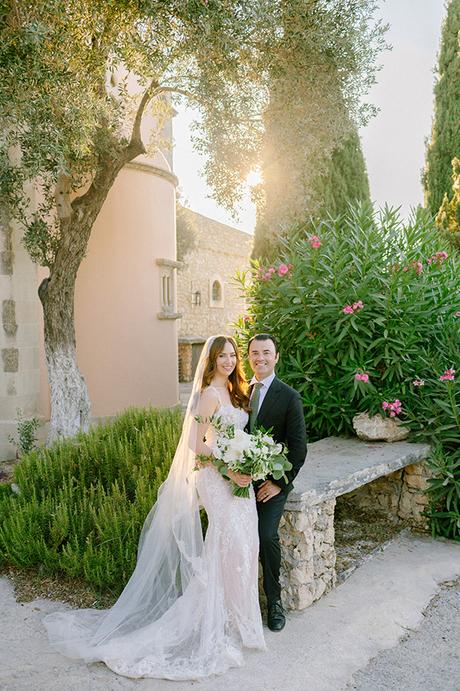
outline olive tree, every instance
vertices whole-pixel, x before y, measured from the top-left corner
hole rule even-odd
[[[23,241],[33,261],[49,269],[49,275],[39,286],[39,297],[43,306],[45,350],[51,396],[50,441],[61,435],[70,436],[89,425],[90,407],[87,387],[77,365],[74,320],[74,289],[78,269],[87,249],[92,227],[121,168],[139,155],[163,147],[163,124],[171,114],[171,97],[191,98],[202,113],[200,147],[210,150],[218,162],[214,170],[215,186],[220,199],[232,204],[247,173],[255,159],[261,128],[259,115],[264,94],[254,62],[253,32],[258,20],[255,4],[228,0],[178,0],[165,3],[159,0],[45,0],[36,3],[22,0],[1,1],[0,7],[0,182],[1,206],[23,226]],[[148,110],[157,124],[150,142],[143,141],[141,125]],[[31,206],[31,189],[40,203]],[[136,85],[134,92],[129,85],[134,78]]]

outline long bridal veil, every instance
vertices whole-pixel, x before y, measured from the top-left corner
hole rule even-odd
[[[214,337],[205,344],[198,364],[178,446],[167,478],[160,488],[156,502],[145,520],[139,543],[137,564],[132,575],[116,603],[108,610],[83,609],[50,614],[44,619],[51,645],[69,657],[82,658],[86,661],[108,660],[120,657],[136,659],[143,655],[146,629],[163,617],[181,597],[193,579],[205,585],[206,579],[202,532],[194,468],[197,428],[196,418],[204,369]],[[167,636],[174,635],[169,624]]]

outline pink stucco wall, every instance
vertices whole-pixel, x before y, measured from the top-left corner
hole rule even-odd
[[[127,166],[119,174],[94,225],[86,255],[78,272],[75,296],[75,316],[78,365],[87,383],[94,417],[111,416],[130,406],[171,406],[178,403],[177,346],[177,321],[157,319],[161,309],[159,268],[156,263],[157,258],[175,259],[175,188],[172,179],[159,176],[154,167],[148,168],[148,160],[143,158],[143,169]],[[49,395],[46,389],[46,372],[42,366],[42,412],[45,416],[49,408]],[[167,170],[166,160],[152,162]]]

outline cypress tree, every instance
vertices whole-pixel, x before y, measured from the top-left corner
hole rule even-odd
[[[318,177],[314,184],[314,192],[320,209],[320,213],[324,212],[336,217],[346,211],[348,203],[357,201],[364,202],[370,202],[370,195],[369,184],[364,156],[362,150],[359,134],[355,131],[343,140],[343,144],[334,150],[330,159],[326,173]]]
[[[383,36],[385,28],[373,18],[375,4],[369,0],[354,2],[324,3],[319,0],[285,0],[281,2],[279,57],[269,79],[270,100],[264,114],[264,140],[262,164],[263,180],[259,197],[257,226],[252,256],[267,258],[276,251],[279,237],[287,234],[298,222],[317,217],[325,211],[334,215],[344,209],[347,201],[369,199],[368,181],[356,124],[365,121],[369,112],[360,105],[361,97],[372,82],[376,55],[384,46]]]
[[[425,204],[433,215],[437,214],[446,192],[450,200],[452,196],[452,162],[455,157],[460,157],[460,45],[459,41],[460,23],[460,0],[450,0],[442,30],[441,43],[437,72],[438,76],[434,91],[435,95],[435,107],[431,138],[427,148],[426,163],[423,179],[425,194]]]
[[[443,202],[435,219],[436,224],[445,235],[446,239],[455,247],[460,249],[460,158],[454,158],[452,164],[453,171],[451,176],[453,181],[452,188],[452,198],[449,200],[447,193],[444,196]]]

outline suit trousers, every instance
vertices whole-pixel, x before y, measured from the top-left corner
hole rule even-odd
[[[281,560],[281,551],[278,530],[281,518],[288,495],[287,493],[282,492],[266,502],[257,502],[259,534],[259,549],[263,572],[263,586],[269,604],[280,599],[281,589],[279,579]]]

